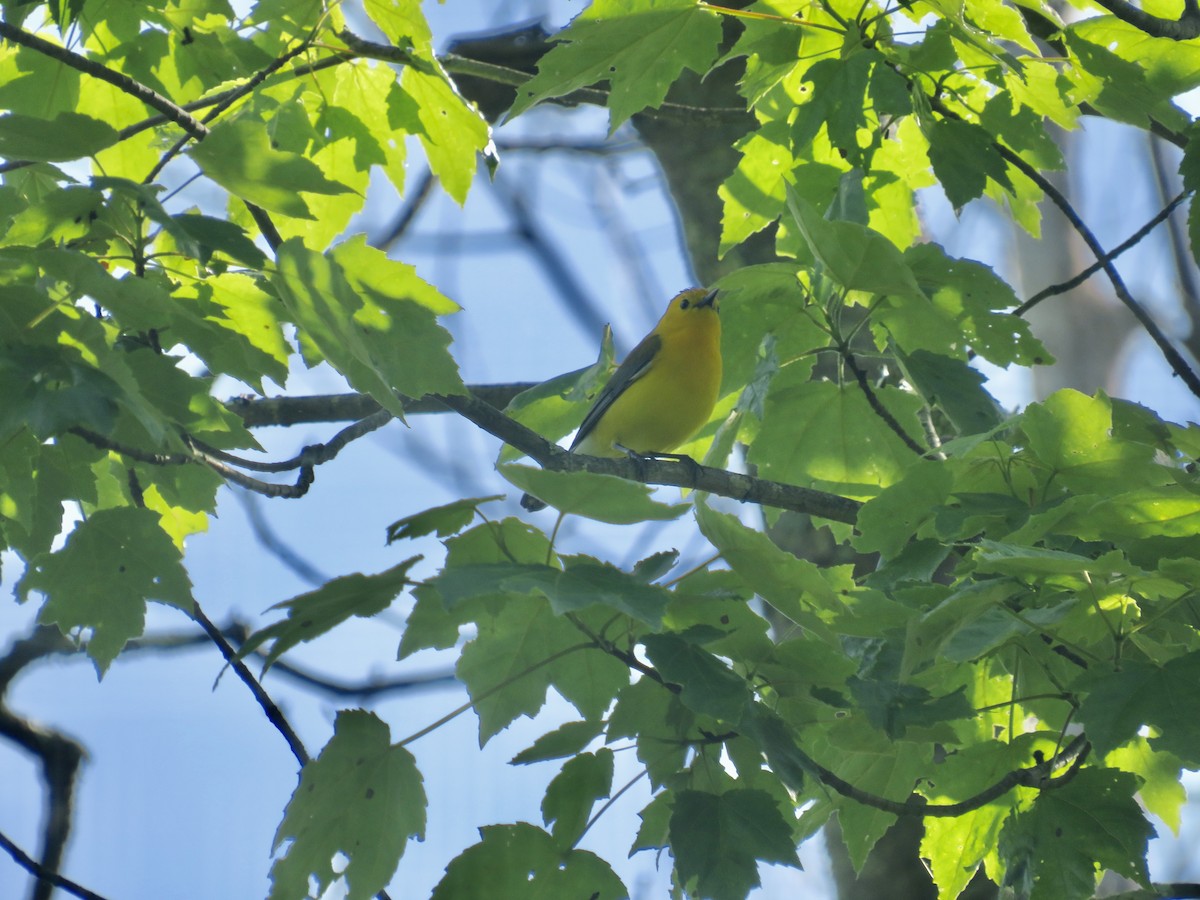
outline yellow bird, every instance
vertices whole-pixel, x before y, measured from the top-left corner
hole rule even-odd
[[[644,456],[668,453],[692,437],[708,420],[717,401],[722,375],[720,344],[721,331],[716,290],[697,288],[683,291],[673,298],[656,327],[641,341],[615,371],[585,417],[569,449],[589,455],[614,458],[630,454]],[[527,494],[522,499],[522,505],[531,511],[545,508],[545,503]]]

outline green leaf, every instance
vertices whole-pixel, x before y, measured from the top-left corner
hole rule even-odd
[[[810,145],[822,126],[826,127],[830,142],[836,150],[843,152],[857,165],[859,154],[857,134],[859,129],[868,126],[864,101],[872,67],[881,57],[877,51],[866,50],[859,52],[852,52],[841,58],[828,58],[820,60],[810,66],[804,76],[804,81],[812,83],[811,100],[799,106],[796,121],[792,131],[792,142],[798,148]]]
[[[501,563],[447,567],[433,582],[448,606],[452,607],[468,599],[499,591],[521,594],[536,592],[546,597],[555,613],[561,615],[599,605],[625,613],[654,628],[661,626],[662,615],[670,596],[667,591],[612,566],[584,556],[564,558],[565,569],[542,565]]]
[[[43,553],[30,561],[25,574],[17,586],[18,596],[24,601],[32,590],[44,594],[46,601],[37,618],[41,624],[57,624],[64,634],[78,628],[91,630],[86,649],[102,676],[128,641],[143,634],[146,600],[155,600],[190,611],[193,603],[190,581],[183,567],[180,552],[160,526],[158,516],[150,510],[124,507],[100,510],[78,524],[71,533],[64,548],[55,553]]]
[[[922,857],[929,860],[930,872],[939,889],[938,898],[957,898],[971,880],[980,864],[989,853],[994,853],[1001,829],[1010,814],[1010,794],[996,801],[955,817],[931,816],[926,818],[920,851]],[[954,803],[977,794],[1017,769],[1033,764],[1029,739],[1011,742],[989,741],[960,748],[949,754],[935,768],[933,777],[920,781],[919,790],[932,803]]]
[[[991,431],[1002,423],[1000,406],[983,386],[987,379],[982,373],[961,359],[918,350],[911,354],[898,353],[897,358],[908,380],[917,390],[930,406],[935,406],[943,411],[960,435],[980,434]]]
[[[1155,119],[1169,127],[1179,127],[1187,120],[1179,109],[1170,104],[1170,99],[1200,85],[1200,50],[1190,42],[1148,36],[1142,29],[1109,15],[1072,23],[1064,30],[1067,46],[1079,61],[1067,70],[1076,82],[1075,96],[1086,98],[1108,115],[1146,128],[1148,119]]]
[[[87,234],[103,209],[104,197],[100,191],[78,186],[70,186],[49,191],[15,215],[0,239],[0,246],[37,246],[47,241],[62,244],[79,239]]]
[[[555,614],[544,599],[509,595],[495,615],[477,622],[477,636],[463,648],[456,671],[467,688],[480,721],[481,745],[521,715],[535,715],[545,702],[546,689],[552,686],[578,709],[585,718],[598,718],[630,677],[627,665],[597,648],[569,621]]]
[[[893,744],[883,739],[882,734],[858,717],[832,726],[812,742],[811,753],[816,760],[859,789],[900,802],[905,801],[919,782],[929,774],[932,763],[927,745],[916,743]],[[852,864],[860,872],[870,850],[895,822],[895,815],[839,796],[834,801]]]
[[[735,673],[710,653],[674,634],[645,635],[642,639],[648,657],[665,680],[681,686],[680,699],[684,705],[696,712],[732,723],[738,722],[750,700],[750,693],[745,679]]]
[[[573,756],[579,753],[604,731],[605,724],[602,719],[569,722],[552,731],[542,735],[529,747],[519,753],[509,762],[513,765],[525,765],[537,762]]]
[[[974,714],[974,708],[965,695],[962,687],[946,695],[935,697],[925,688],[915,685],[853,676],[846,681],[853,697],[871,724],[882,730],[893,740],[904,737],[908,727],[931,725],[938,722],[969,717]]]
[[[677,694],[650,678],[642,678],[621,688],[608,721],[607,739],[610,743],[623,738],[635,738],[637,758],[645,766],[651,785],[657,788],[664,785],[682,769],[689,751],[689,733],[694,734],[695,715],[682,704]]]
[[[1186,129],[1185,134],[1187,141],[1183,149],[1183,154],[1179,167],[1179,173],[1182,178],[1184,188],[1192,192],[1200,190],[1200,122],[1195,122]],[[1196,203],[1189,203],[1190,208],[1194,212],[1196,208]]]
[[[614,764],[612,750],[602,748],[594,753],[582,753],[569,760],[548,786],[541,807],[544,823],[552,828],[552,834],[557,844],[564,850],[570,850],[580,838],[586,825],[592,808],[597,800],[606,798],[611,794]]]
[[[256,204],[269,211],[305,219],[313,218],[300,193],[304,192],[329,195],[350,191],[345,185],[329,180],[311,160],[298,154],[275,149],[261,122],[243,115],[237,119],[222,119],[204,139],[190,148],[189,153],[206,175],[237,197]]]
[[[857,517],[856,526],[859,533],[854,539],[854,545],[862,552],[879,552],[886,558],[894,557],[946,501],[953,484],[951,472],[944,462],[922,461],[908,470],[900,481],[890,486],[863,506]]]
[[[836,569],[823,569],[776,546],[766,534],[743,525],[735,516],[714,511],[704,504],[697,504],[697,522],[702,533],[721,553],[723,559],[758,594],[780,613],[792,621],[820,632],[828,630],[822,626],[821,613],[840,604],[839,591],[835,584],[839,574]]]
[[[543,532],[518,519],[509,517],[499,521],[480,524],[444,541],[447,551],[444,568],[448,570],[459,567],[504,563],[509,564],[545,565],[547,560],[554,562],[555,558],[547,537]],[[412,591],[417,601],[401,641],[400,659],[424,647],[445,648],[456,644],[460,627],[472,621],[489,618],[505,605],[510,595],[498,589],[457,604],[451,610],[430,579]]]
[[[1080,492],[1109,492],[1159,484],[1172,480],[1167,468],[1154,463],[1154,447],[1115,438],[1112,433],[1113,419],[1111,400],[1101,392],[1092,398],[1073,390],[1062,389],[1040,403],[1031,404],[1025,411],[1021,425],[1031,450],[1056,473],[1056,478],[1073,490]]]
[[[455,362],[446,349],[451,339],[428,308],[406,295],[404,285],[397,285],[397,293],[376,290],[375,284],[342,267],[336,251],[332,257],[310,251],[296,238],[282,244],[277,253],[278,271],[273,280],[288,311],[307,336],[356,389],[370,394],[385,408],[400,416],[404,408],[395,395],[396,390],[413,398],[429,393],[461,393],[464,389]]]
[[[648,107],[658,107],[665,98],[668,88],[686,68],[703,75],[715,58],[722,32],[720,17],[688,0],[596,0],[557,37],[567,43],[556,47],[539,60],[538,73],[521,88],[509,115],[514,117],[542,100],[563,96],[585,86],[609,81],[610,133],[632,115]]]
[[[446,867],[446,874],[434,889],[431,900],[558,900],[572,896],[590,900],[623,900],[630,895],[606,862],[588,851],[572,850],[564,853],[551,836],[541,829],[526,823],[494,825],[480,828],[482,840],[459,855]]]
[[[271,869],[271,900],[308,896],[310,879],[315,879],[319,892],[343,877],[348,884],[347,900],[366,900],[387,886],[410,837],[424,840],[426,799],[420,773],[411,754],[399,744],[391,745],[388,726],[373,714],[360,709],[339,711],[332,736],[317,758],[306,764],[275,837],[274,851],[290,840],[285,856],[277,860]],[[332,860],[340,854],[349,858],[344,870],[335,874]]]
[[[669,823],[674,796],[670,791],[660,791],[638,814],[642,821],[629,852],[630,856],[641,850],[660,850],[669,846]]]
[[[387,609],[403,589],[410,584],[407,572],[423,557],[415,556],[383,572],[371,575],[356,573],[332,579],[320,588],[274,605],[271,609],[287,610],[287,618],[257,631],[248,637],[239,650],[239,656],[244,658],[270,639],[273,643],[263,662],[263,673],[284,653],[298,644],[319,637],[353,616],[368,618]]]
[[[928,127],[929,158],[950,202],[956,210],[982,195],[989,179],[1011,191],[1012,185],[1007,173],[1006,163],[994,146],[993,139],[984,128],[973,123],[943,119],[939,119]]]
[[[666,521],[676,519],[691,507],[688,503],[664,504],[650,499],[654,489],[646,485],[615,476],[586,472],[561,472],[514,464],[501,464],[497,469],[503,477],[519,488],[537,497],[563,512],[614,524],[629,524],[646,521]]]
[[[774,379],[765,404],[763,424],[750,449],[748,459],[760,468],[761,477],[797,484],[818,486],[847,496],[865,498],[898,481],[918,457],[876,413],[857,385],[841,385],[826,381],[810,381],[805,373],[784,370]],[[877,399],[910,436],[918,436],[917,414],[922,404],[920,397],[885,385],[874,390]]]
[[[924,296],[899,249],[884,236],[866,226],[844,221],[826,221],[815,208],[788,185],[788,206],[800,232],[812,253],[832,279],[847,290],[859,290],[873,294],[895,294],[918,297]]]
[[[789,368],[810,370],[815,358],[815,350],[827,345],[829,337],[813,319],[807,306],[806,292],[799,282],[797,266],[791,263],[774,263],[742,268],[722,277],[716,284],[720,291],[724,380],[723,393],[745,384],[757,403],[748,398],[739,401],[761,418],[762,393],[756,392],[753,380],[759,369],[771,367],[769,357],[773,355],[778,364],[790,364]],[[769,351],[764,333],[773,338]]]
[[[46,348],[33,346],[19,346],[0,357],[0,394],[5,398],[0,407],[0,439],[4,439],[26,428],[39,438],[46,439],[79,425],[101,433],[110,433],[125,396],[119,387],[104,373],[83,364],[79,354],[69,347]]]
[[[459,312],[461,307],[419,276],[414,266],[390,258],[383,252],[367,244],[365,235],[357,234],[338,244],[332,249],[332,258],[341,266],[346,278],[357,291],[371,296],[415,304],[438,316]]]
[[[49,161],[67,161],[89,156],[117,142],[119,138],[117,131],[106,122],[73,112],[60,112],[51,120],[13,113],[0,117],[0,156],[10,160]]]
[[[746,717],[739,726],[739,731],[751,739],[762,753],[774,774],[791,790],[798,793],[804,789],[806,776],[820,776],[813,767],[811,759],[800,750],[793,734],[783,718],[760,704],[754,704]]]
[[[737,141],[735,148],[742,154],[737,167],[719,188],[718,193],[724,203],[719,251],[722,255],[774,221],[783,210],[786,197],[786,177],[796,163],[790,152],[786,123],[771,121]],[[818,174],[826,175],[826,191],[832,196],[839,173],[833,167],[805,166],[805,177],[798,181],[808,189],[815,189],[814,177]]]
[[[1092,897],[1097,882],[1097,864],[1145,884],[1149,883],[1145,860],[1147,844],[1155,829],[1147,822],[1134,797],[1139,782],[1135,776],[1112,769],[1084,768],[1058,790],[1040,792],[1031,808],[1009,819],[1000,835],[999,850],[1008,861],[1004,885],[1033,900],[1081,900]]]
[[[1182,763],[1172,754],[1154,751],[1145,738],[1140,737],[1104,756],[1105,765],[1135,774],[1141,781],[1138,796],[1149,812],[1161,818],[1178,836],[1181,824],[1181,812],[1187,800],[1187,791],[1181,781]]]
[[[757,860],[801,868],[789,827],[771,794],[758,789],[734,789],[720,795],[687,789],[676,794],[670,816],[670,843],[680,881],[694,888],[697,896],[708,898],[742,898],[760,884],[757,868]]]
[[[397,540],[418,538],[436,532],[439,537],[447,537],[460,531],[468,525],[475,517],[478,507],[485,503],[503,499],[503,495],[490,495],[492,496],[466,498],[428,509],[400,519],[389,525],[387,529],[386,542],[390,544]]]
[[[1158,666],[1132,661],[1124,662],[1121,670],[1104,675],[1093,682],[1080,707],[1079,716],[1096,751],[1101,756],[1134,739],[1143,725],[1152,725],[1159,734],[1150,740],[1153,750],[1174,753],[1190,768],[1200,764],[1200,699],[1195,688],[1200,678],[1200,652],[1192,652]]]
[[[198,280],[183,280],[171,295],[150,307],[161,317],[165,333],[184,344],[209,365],[210,369],[237,378],[262,390],[263,380],[268,377],[282,385],[286,381],[292,348],[285,338],[278,299],[264,290],[259,280],[240,274],[227,272]]]
[[[523,391],[511,400],[504,411],[510,417],[555,442],[578,427],[590,403],[606,383],[614,370],[614,347],[611,327],[605,326],[597,360],[593,365],[557,376]],[[508,444],[502,447],[498,460],[499,464],[521,459],[525,454]]]
[[[1037,627],[1047,627],[1055,624],[1067,616],[1079,603],[1075,598],[1070,598],[1050,607],[1022,610],[1020,619],[1004,608],[997,606],[989,608],[976,617],[962,621],[941,646],[940,650],[942,658],[954,662],[965,662],[977,659],[999,647],[1014,637],[1027,634]]]
[[[432,170],[449,194],[460,204],[464,203],[475,173],[477,154],[482,153],[490,160],[494,159],[490,127],[477,109],[467,103],[436,62],[437,71],[434,75],[408,66],[403,71],[400,83],[403,93],[416,102],[422,128],[418,133]]]
[[[170,218],[199,246],[201,262],[207,264],[215,252],[223,253],[232,259],[254,269],[262,269],[266,263],[266,257],[253,242],[242,228],[232,222],[196,213],[178,214]]]
[[[907,249],[904,258],[925,295],[929,297],[954,334],[952,345],[924,345],[918,332],[910,332],[911,339],[899,341],[905,349],[911,351],[922,348],[945,355],[964,356],[963,341],[983,357],[1000,367],[1016,362],[1027,365],[1049,364],[1054,360],[1031,332],[1027,322],[1005,311],[1015,308],[1019,302],[1011,286],[997,276],[991,268],[975,261],[950,257],[935,243],[923,243]],[[897,334],[903,334],[902,323],[883,316],[890,329]],[[907,307],[896,305],[897,318],[903,317]]]

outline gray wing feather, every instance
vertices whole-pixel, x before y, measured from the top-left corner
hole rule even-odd
[[[618,367],[598,396],[582,422],[570,448],[574,450],[594,428],[604,414],[624,391],[647,371],[661,344],[659,335],[652,333],[642,340]]]

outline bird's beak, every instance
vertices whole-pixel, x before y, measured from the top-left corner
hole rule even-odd
[[[704,296],[696,305],[699,307],[711,306],[715,306],[719,291],[717,289],[713,289],[706,294]]]

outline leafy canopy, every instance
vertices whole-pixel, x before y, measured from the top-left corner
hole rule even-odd
[[[922,852],[943,899],[957,896],[978,868],[1027,897],[1088,898],[1104,868],[1148,885],[1146,808],[1177,824],[1180,769],[1200,767],[1196,587],[1200,566],[1198,434],[1121,399],[1063,391],[1012,416],[1000,410],[970,360],[1029,367],[1051,360],[1016,308],[1023,299],[992,269],[920,240],[917,192],[936,184],[956,208],[986,197],[1036,236],[1046,172],[1065,165],[1048,128],[1074,129],[1084,111],[1166,136],[1185,148],[1182,172],[1188,191],[1200,184],[1198,128],[1174,98],[1200,85],[1200,41],[1172,39],[1171,20],[1102,14],[1065,24],[1049,4],[759,0],[740,10],[689,0],[593,0],[519,88],[510,117],[565,96],[608,105],[613,130],[633,116],[711,116],[746,123],[736,166],[721,186],[720,252],[767,232],[778,259],[722,278],[726,402],[690,452],[721,468],[739,443],[757,476],[863,501],[855,526],[831,525],[861,562],[821,566],[795,557],[709,496],[667,506],[608,476],[536,471],[502,453],[501,475],[571,513],[620,524],[692,514],[715,558],[696,570],[659,551],[627,571],[595,557],[563,554],[542,530],[514,517],[476,522],[477,497],[399,519],[389,540],[445,539],[441,572],[414,587],[408,558],[381,574],[350,573],[292,601],[246,648],[272,643],[267,662],[353,616],[375,616],[407,587],[415,596],[400,654],[464,644],[458,663],[485,741],[559,692],[581,718],[542,737],[513,763],[565,761],[545,792],[542,823],[496,823],[448,866],[435,898],[467,898],[485,880],[493,897],[627,896],[610,864],[577,846],[613,781],[613,749],[632,744],[654,790],[631,850],[669,850],[681,895],[737,900],[759,883],[759,862],[797,866],[796,846],[837,814],[857,866],[899,814],[927,817]],[[436,53],[418,0],[365,0],[383,43],[348,33],[341,6],[258,0],[240,20],[225,2],[6,4],[0,64],[0,474],[0,545],[24,562],[19,598],[42,597],[40,619],[78,636],[102,674],[141,630],[147,600],[193,610],[181,556],[187,536],[204,529],[225,480],[300,497],[323,458],[299,457],[296,487],[268,488],[239,463],[257,445],[233,404],[213,395],[219,375],[263,391],[295,365],[329,364],[389,414],[403,416],[410,397],[465,392],[442,318],[458,308],[435,288],[347,231],[372,185],[404,190],[405,153],[419,145],[439,183],[461,203],[481,161],[495,161],[490,128]],[[276,897],[346,878],[352,898],[382,890],[426,820],[425,793],[412,756],[373,713],[342,711],[327,747],[306,767],[277,832]],[[555,438],[573,426],[612,359],[518,399],[509,411]],[[699,110],[672,99],[675,80],[737,66],[741,110]],[[228,197],[226,210],[199,209],[166,188],[180,170]],[[83,513],[60,547],[64,503]]]

